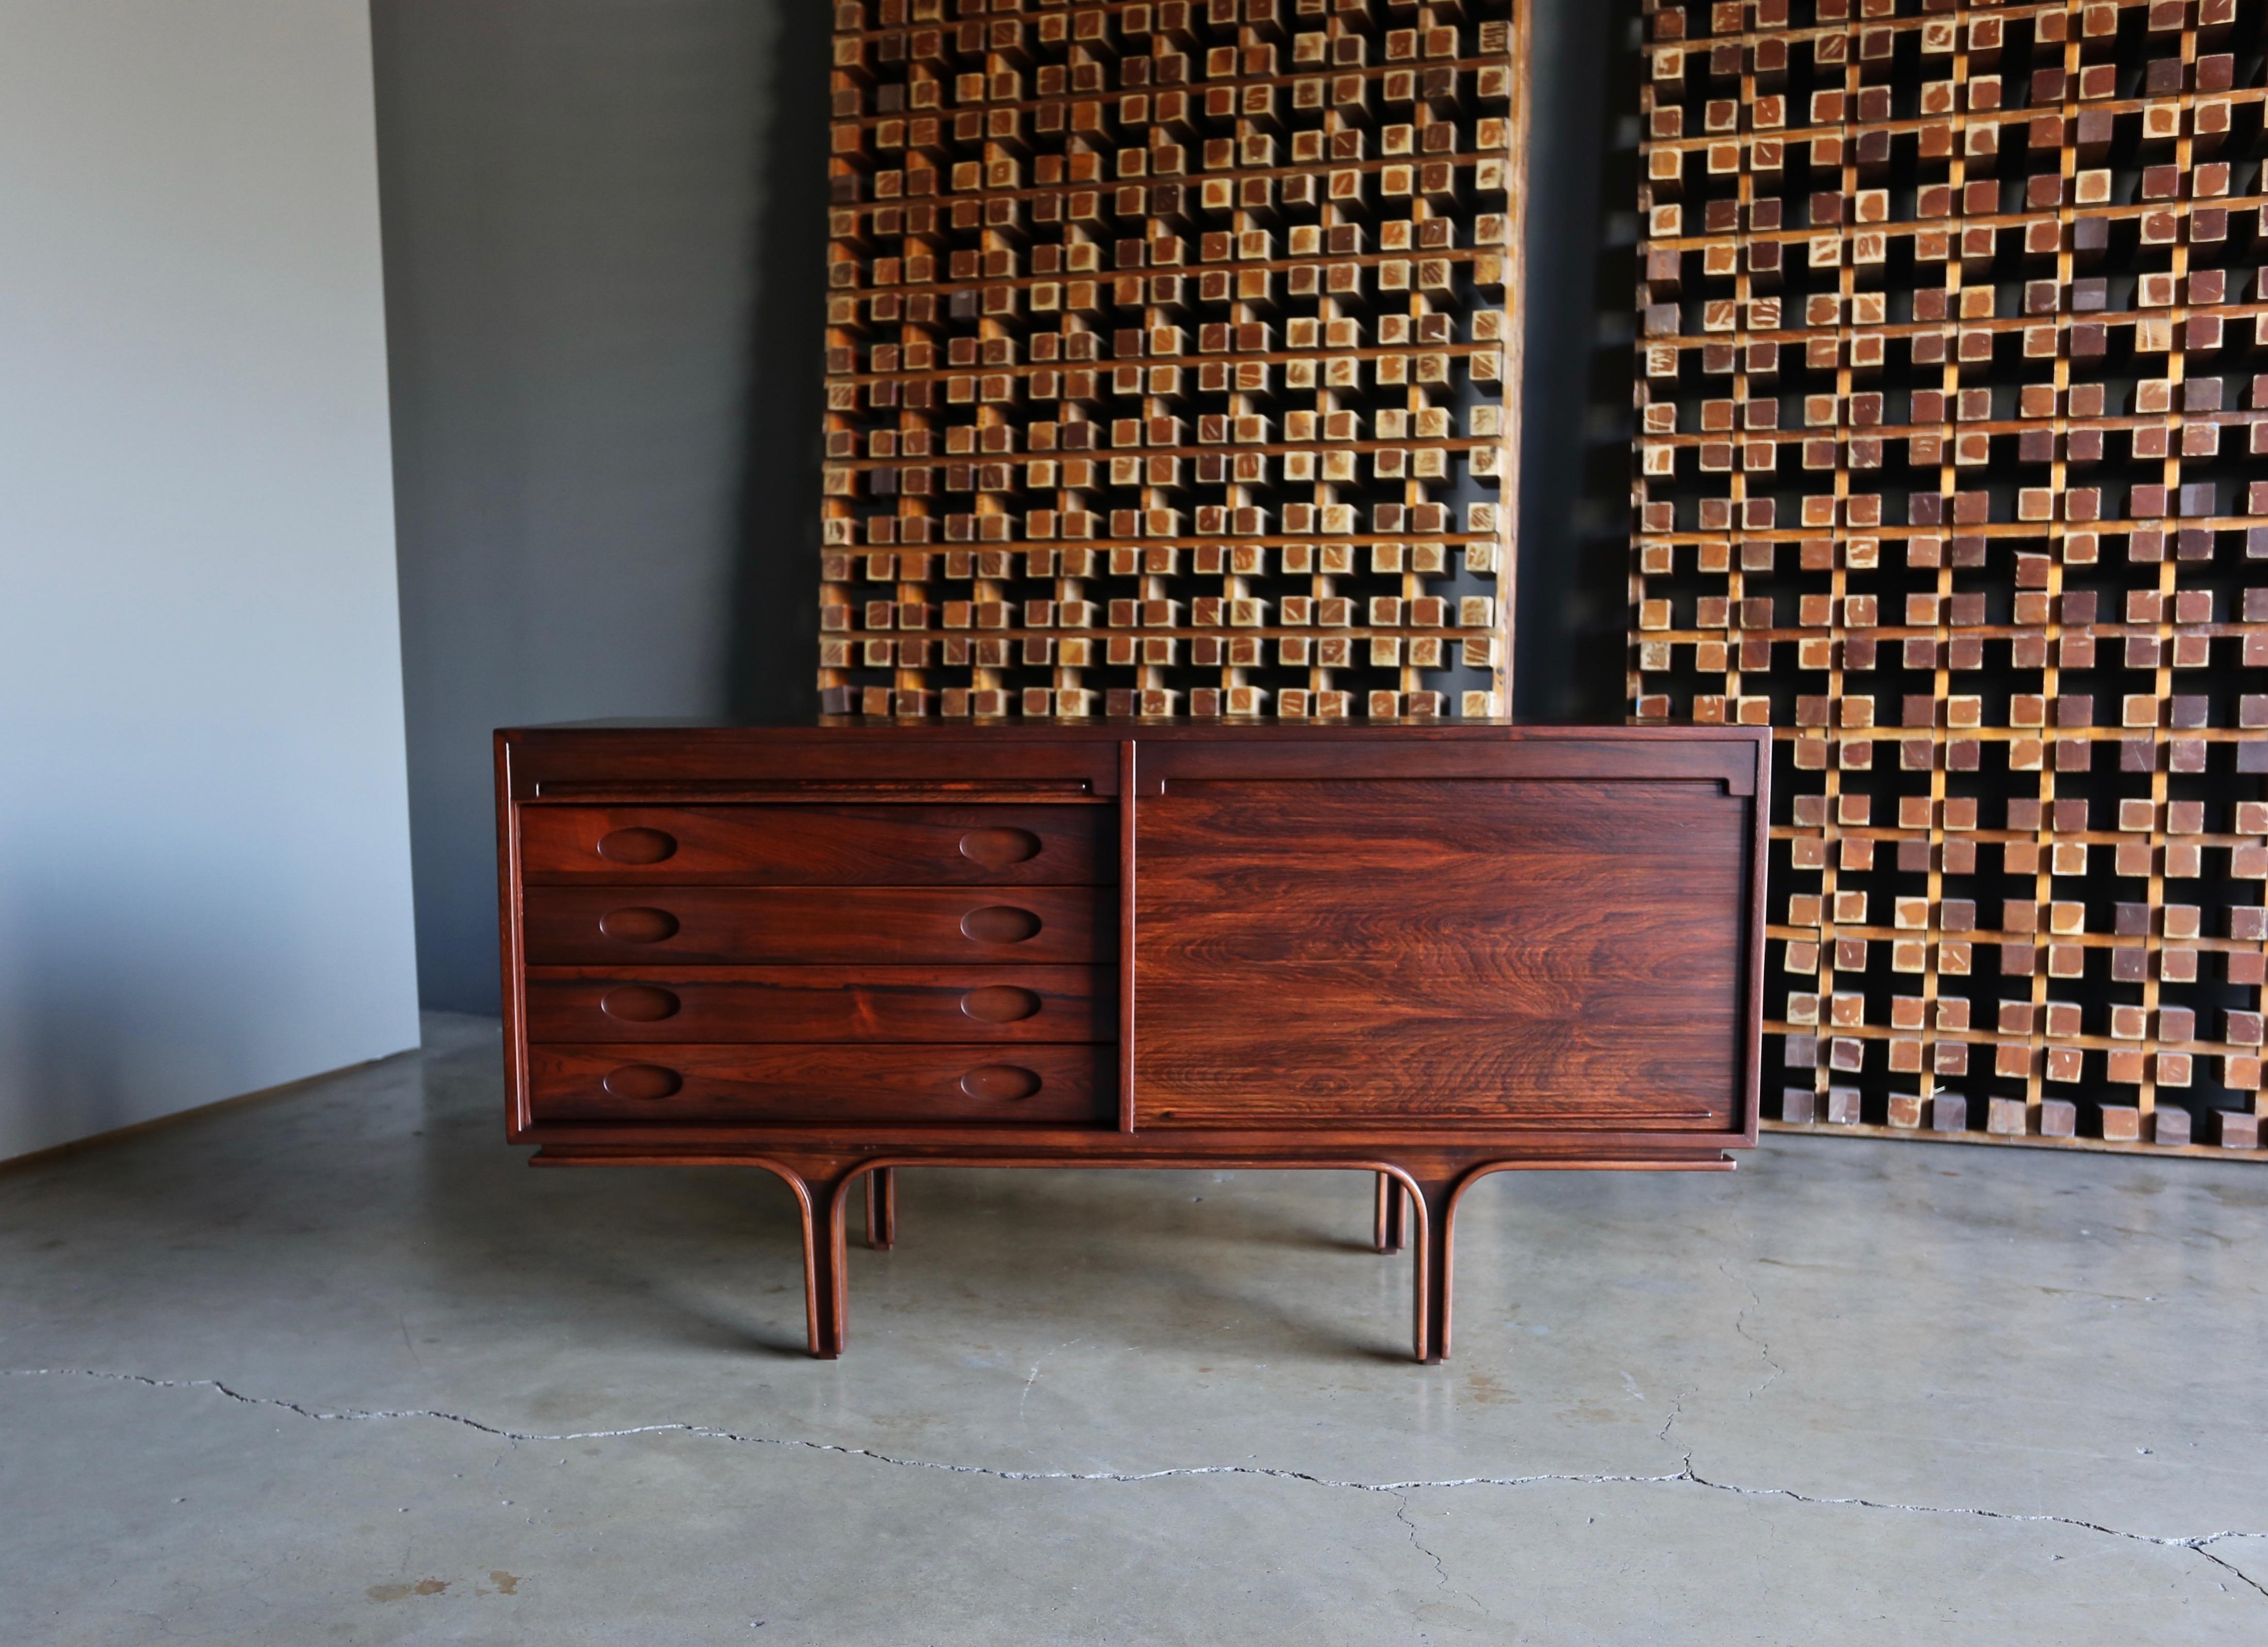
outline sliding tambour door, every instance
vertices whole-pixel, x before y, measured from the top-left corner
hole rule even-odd
[[[1753,1125],[1756,741],[1747,736],[1683,750],[1675,739],[1511,740],[1304,742],[1295,745],[1143,745],[1137,760],[1135,1124],[1139,1128],[1348,1124],[1748,1131]]]

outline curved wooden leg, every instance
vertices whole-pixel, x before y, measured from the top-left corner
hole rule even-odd
[[[1447,1360],[1449,1353],[1452,1290],[1453,1215],[1457,1185],[1456,1178],[1417,1178],[1418,1200],[1415,1247],[1415,1359],[1425,1364]]]
[[[847,1317],[845,1234],[847,1193],[852,1174],[840,1173],[831,1176],[801,1175],[799,1185],[805,1253],[806,1303],[810,1353],[814,1358],[833,1359],[842,1355],[846,1340]]]
[[[1383,1255],[1398,1252],[1406,1241],[1406,1222],[1403,1193],[1399,1183],[1391,1174],[1381,1171],[1375,1174],[1373,1230],[1373,1249]]]
[[[865,1199],[866,1244],[872,1249],[887,1251],[894,1247],[896,1211],[896,1202],[894,1168],[878,1167],[865,1174]]]

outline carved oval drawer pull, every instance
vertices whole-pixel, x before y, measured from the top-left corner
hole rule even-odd
[[[664,1021],[676,1015],[682,1006],[680,998],[669,990],[649,986],[634,985],[617,987],[606,993],[600,1004],[603,1014],[620,1020],[641,1023]]]
[[[997,984],[971,990],[962,996],[960,1008],[967,1016],[986,1023],[1005,1023],[1029,1018],[1042,1010],[1042,997],[1028,989]]]
[[[672,835],[659,830],[641,826],[615,830],[600,838],[596,846],[600,855],[615,862],[630,865],[648,865],[666,860],[675,854],[679,845]]]
[[[970,1097],[985,1100],[1018,1100],[1030,1097],[1040,1089],[1042,1079],[1035,1071],[1020,1067],[1002,1064],[983,1066],[968,1071],[960,1081],[961,1089]]]
[[[1042,921],[1037,914],[1027,909],[1005,905],[983,907],[969,912],[961,922],[961,930],[970,939],[985,942],[1007,943],[1026,942],[1042,929]]]
[[[612,911],[601,917],[598,925],[604,934],[617,941],[634,943],[651,943],[665,941],[678,933],[680,922],[666,911],[648,907],[628,907]]]
[[[612,1097],[631,1101],[656,1101],[666,1098],[680,1091],[683,1084],[681,1076],[673,1069],[653,1064],[632,1064],[617,1067],[602,1079],[603,1089]]]
[[[986,827],[971,830],[960,839],[959,850],[965,858],[984,868],[999,869],[1036,858],[1043,846],[1040,838],[1028,831],[1010,827]]]

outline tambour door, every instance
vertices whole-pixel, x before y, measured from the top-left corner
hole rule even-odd
[[[1739,732],[1697,749],[1670,736],[1401,744],[1311,741],[1284,746],[1141,745],[1136,763],[1134,1115],[1137,1128],[1361,1125],[1742,1131],[1753,1129],[1759,740]]]

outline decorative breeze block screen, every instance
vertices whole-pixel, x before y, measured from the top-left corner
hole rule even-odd
[[[1511,589],[1522,49],[1514,0],[848,0],[836,7],[821,678],[825,711],[907,716],[1150,714],[1417,718],[1502,713]]]
[[[2268,292],[2263,292],[2263,1],[1754,0],[1648,10],[1632,698],[1638,718],[1740,721],[1778,729],[1770,905],[1776,975],[1765,1008],[1786,1052],[1785,1122],[2126,1146],[2255,1151],[2259,1137],[2268,813]]]

